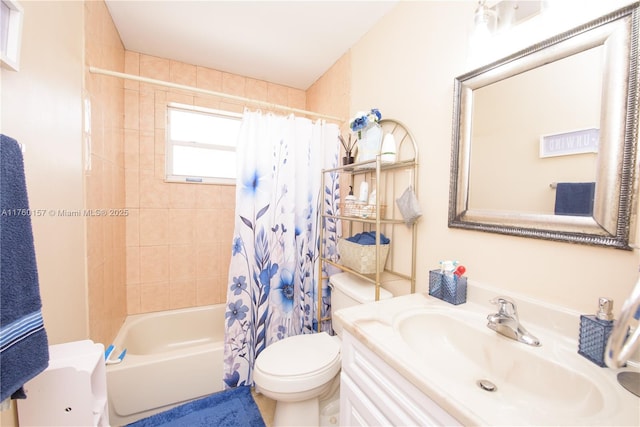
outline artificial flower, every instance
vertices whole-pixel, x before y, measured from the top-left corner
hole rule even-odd
[[[354,118],[350,122],[350,127],[352,131],[358,133],[358,139],[361,139],[361,131],[366,128],[369,124],[374,123],[378,123],[382,117],[380,112],[377,108],[373,108],[368,112],[358,112]]]

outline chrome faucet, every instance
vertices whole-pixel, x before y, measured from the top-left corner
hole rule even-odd
[[[531,334],[520,324],[515,303],[507,297],[499,296],[489,302],[498,306],[498,312],[487,316],[487,327],[507,337],[526,344],[534,346],[540,346],[540,340]]]

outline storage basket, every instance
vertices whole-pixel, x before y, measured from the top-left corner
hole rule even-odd
[[[439,270],[431,270],[429,273],[429,294],[454,305],[458,305],[466,302],[467,292],[467,279],[464,275],[459,277],[452,274],[448,275],[443,273]]]
[[[367,204],[360,202],[352,202],[348,202],[340,203],[341,212],[343,216],[363,218],[364,219],[377,219],[376,210],[376,204]],[[384,218],[386,206],[381,204],[380,207],[380,217]]]
[[[376,245],[363,245],[340,238],[338,241],[337,249],[340,256],[340,263],[345,266],[350,268],[362,274],[372,274],[376,272]],[[379,271],[383,270],[388,256],[390,244],[381,244],[380,248]]]

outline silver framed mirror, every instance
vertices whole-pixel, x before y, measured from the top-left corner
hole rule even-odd
[[[449,227],[625,249],[629,249],[630,230],[635,221],[635,206],[637,202],[638,76],[638,35],[639,3],[635,3],[607,15],[455,78],[454,107],[448,223]]]

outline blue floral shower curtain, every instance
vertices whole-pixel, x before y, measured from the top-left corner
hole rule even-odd
[[[313,123],[309,119],[245,111],[237,148],[238,166],[236,197],[235,226],[227,294],[224,383],[228,387],[253,384],[252,373],[255,359],[266,346],[285,337],[317,331],[316,321],[320,226],[318,219],[318,208],[328,212],[337,212],[339,197],[338,174],[325,174],[325,188],[321,190],[321,169],[336,166],[338,157],[338,126],[320,121]],[[336,236],[339,231],[336,222],[327,220],[325,233],[327,256],[335,257]],[[330,307],[327,284],[323,283],[323,317]],[[321,325],[324,330],[331,325]]]

